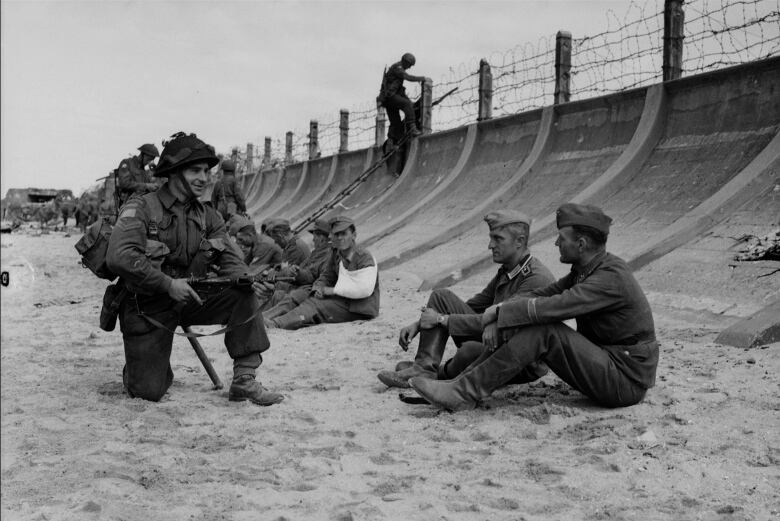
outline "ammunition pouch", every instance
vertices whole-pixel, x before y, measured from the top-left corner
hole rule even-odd
[[[200,278],[206,276],[212,264],[216,263],[222,253],[228,247],[221,238],[214,239],[202,239],[198,251],[193,258],[188,269],[188,276]]]
[[[117,319],[121,305],[128,293],[127,289],[121,282],[108,285],[103,296],[103,304],[100,315],[100,320],[99,324],[101,329],[105,331],[114,331]]]

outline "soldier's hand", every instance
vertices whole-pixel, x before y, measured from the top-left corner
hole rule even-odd
[[[420,318],[419,324],[421,329],[430,329],[438,325],[437,321],[439,314],[435,309],[431,308],[423,308]]]
[[[483,344],[491,351],[493,351],[498,348],[499,344],[499,333],[498,329],[497,322],[493,322],[484,327],[483,331],[482,340]]]
[[[255,295],[260,299],[264,300],[269,298],[273,294],[274,290],[274,286],[272,283],[262,282],[254,282],[252,285],[252,289]]]
[[[413,339],[418,334],[420,329],[419,322],[415,321],[415,322],[401,329],[399,335],[399,339],[398,341],[401,348],[407,352],[409,344]]]
[[[498,305],[489,306],[485,311],[482,316],[482,322],[483,328],[492,323],[496,322],[498,318]]]
[[[173,279],[167,294],[176,302],[185,303],[192,301],[197,303],[198,305],[202,305],[202,301],[197,293],[188,283],[186,279]]]
[[[321,299],[324,297],[323,290],[322,286],[314,286],[312,289],[312,293],[315,298]]]

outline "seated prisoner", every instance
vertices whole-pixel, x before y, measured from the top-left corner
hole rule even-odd
[[[438,407],[454,411],[473,408],[500,386],[510,381],[533,362],[543,362],[565,382],[603,406],[618,407],[633,405],[642,400],[648,388],[654,385],[659,353],[651,307],[626,262],[605,250],[611,220],[598,207],[567,203],[557,210],[558,246],[561,262],[573,265],[568,275],[543,289],[534,291],[532,296],[521,297],[489,307],[482,316],[484,353],[454,379],[443,381],[414,377],[408,382],[423,398]],[[577,331],[563,324],[566,319],[576,319]]]
[[[482,313],[490,306],[518,296],[530,294],[532,290],[549,285],[554,279],[549,270],[537,259],[531,255],[528,246],[530,219],[522,213],[513,211],[500,211],[490,213],[484,217],[489,229],[489,246],[493,262],[500,265],[496,274],[483,290],[464,302],[448,289],[438,289],[433,291],[418,320],[400,330],[399,345],[406,351],[411,340],[419,333],[420,337],[418,348],[413,363],[400,362],[395,371],[382,371],[377,376],[385,385],[392,387],[409,388],[409,378],[415,377],[448,379],[455,376],[481,354],[477,344],[466,349],[462,347],[468,341],[477,341],[482,339]],[[451,336],[458,349],[456,356],[440,367],[447,341]],[[546,372],[543,366],[534,364],[527,371],[530,380],[540,377]]]
[[[322,323],[333,323],[372,319],[379,314],[380,294],[377,265],[372,255],[355,244],[357,235],[354,222],[349,217],[336,217],[329,223],[333,249],[323,272],[313,284],[310,296],[296,307],[284,314],[270,319],[265,323],[271,328],[296,329]]]

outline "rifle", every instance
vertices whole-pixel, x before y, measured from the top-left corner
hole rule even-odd
[[[256,282],[266,283],[287,282],[294,282],[296,277],[277,275],[275,271],[267,271],[254,275],[225,276],[209,277],[196,277],[192,276],[187,279],[188,284],[196,291],[201,298],[206,299],[234,287],[246,291],[251,291],[252,284]]]

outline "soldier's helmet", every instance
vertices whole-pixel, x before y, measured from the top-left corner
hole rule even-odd
[[[401,61],[406,64],[410,67],[415,65],[416,61],[416,59],[414,55],[410,53],[406,53],[402,56]]]
[[[159,156],[159,151],[155,145],[150,143],[141,145],[138,149],[139,151],[152,157],[155,158]]]
[[[236,167],[235,162],[232,160],[224,160],[222,163],[221,167],[223,171],[223,173],[235,173]]]
[[[183,132],[179,132],[171,136],[171,139],[163,142],[164,147],[156,168],[153,175],[156,177],[166,177],[178,170],[191,164],[205,162],[211,168],[215,166],[219,161],[215,153],[214,147],[205,143],[194,134],[187,134]]]

